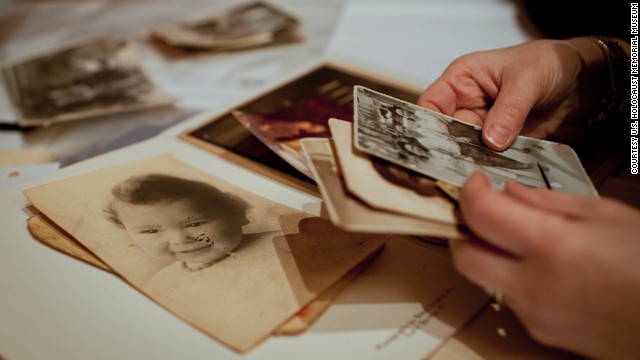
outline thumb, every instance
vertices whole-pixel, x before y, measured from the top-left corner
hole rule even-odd
[[[527,117],[534,104],[535,100],[530,88],[530,83],[521,79],[509,84],[505,83],[498,94],[492,107],[488,112],[483,125],[482,137],[485,144],[490,148],[497,151],[503,150],[507,148],[511,145],[522,128]]]

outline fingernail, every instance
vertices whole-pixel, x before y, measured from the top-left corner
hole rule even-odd
[[[506,147],[511,137],[510,132],[508,128],[502,125],[498,124],[492,124],[487,130],[486,139],[490,142],[495,146],[501,148]]]

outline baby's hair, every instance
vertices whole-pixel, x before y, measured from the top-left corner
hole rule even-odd
[[[249,206],[245,201],[232,194],[223,192],[211,185],[203,182],[185,179],[168,175],[158,174],[151,174],[147,175],[134,176],[117,184],[111,191],[111,200],[104,210],[109,221],[122,226],[114,205],[115,200],[137,205],[147,205],[169,203],[179,200],[189,200],[195,211],[207,214],[222,214],[231,219],[245,219],[245,213]]]

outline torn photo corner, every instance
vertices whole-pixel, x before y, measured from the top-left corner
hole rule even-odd
[[[492,151],[481,142],[481,128],[442,114],[361,86],[354,86],[354,146],[359,150],[455,186],[460,187],[474,171],[479,170],[486,174],[494,188],[502,189],[507,181],[514,180],[533,188],[548,188],[558,191],[597,197],[597,192],[574,150],[566,144],[518,136],[510,148],[500,152]]]

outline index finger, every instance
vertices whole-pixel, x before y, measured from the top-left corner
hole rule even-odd
[[[533,249],[538,247],[541,240],[554,238],[550,232],[562,226],[558,222],[560,218],[541,209],[521,201],[507,194],[495,191],[491,187],[488,180],[484,174],[476,172],[467,180],[462,189],[460,199],[460,204],[462,215],[468,227],[479,237],[496,247],[517,257],[523,257]]]
[[[439,112],[447,115],[452,116],[457,107],[456,102],[457,101],[455,93],[451,87],[443,81],[437,80],[429,86],[420,96],[417,102],[417,104],[431,110]]]
[[[500,151],[505,149],[511,145],[523,127],[527,117],[534,105],[536,99],[535,94],[531,94],[531,85],[533,82],[529,76],[517,74],[518,76],[509,77],[508,80],[504,78],[500,89],[493,105],[487,114],[482,132],[483,140],[492,150]]]

